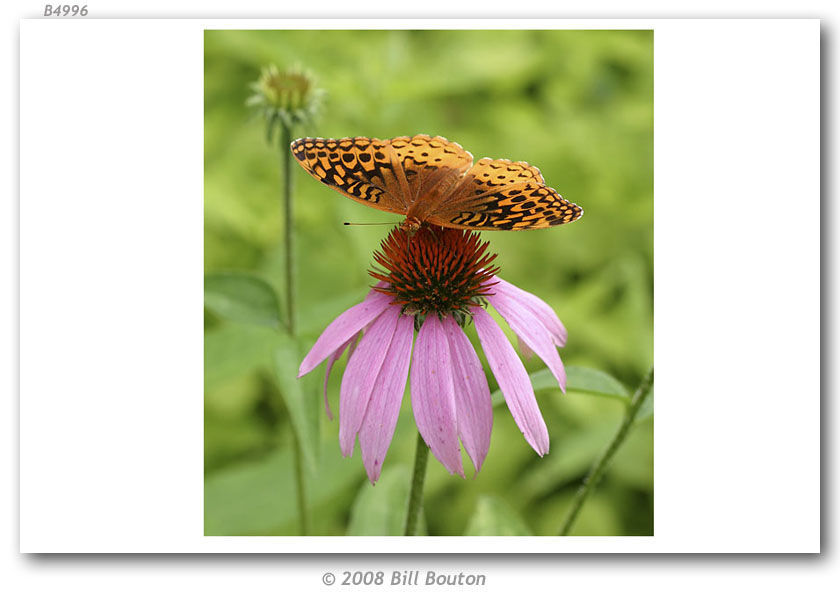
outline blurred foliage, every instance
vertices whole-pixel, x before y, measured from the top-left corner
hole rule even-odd
[[[566,364],[608,372],[631,393],[652,363],[653,141],[653,37],[650,31],[206,31],[205,36],[205,270],[214,283],[205,317],[205,532],[209,535],[277,535],[297,533],[290,419],[277,385],[278,331],[257,324],[259,315],[274,314],[273,300],[256,285],[243,307],[217,298],[236,272],[266,280],[283,298],[279,150],[266,144],[264,124],[250,118],[245,102],[264,64],[300,65],[312,71],[326,92],[321,120],[295,135],[388,137],[426,133],[455,140],[475,155],[524,160],[539,167],[550,185],[586,210],[579,222],[542,231],[486,233],[504,278],[552,304],[569,331],[569,342],[560,354]],[[551,453],[540,459],[526,443],[505,407],[497,407],[490,451],[480,475],[464,480],[448,475],[438,462],[430,459],[425,498],[425,529],[430,535],[556,534],[581,478],[615,433],[624,412],[620,399],[571,391],[565,396],[555,388],[536,392],[551,436]],[[299,171],[295,172],[299,326],[304,350],[339,312],[360,301],[371,281],[366,272],[374,250],[389,227],[344,227],[342,221],[379,222],[392,217],[352,202]],[[319,416],[320,440],[313,447],[317,468],[306,473],[315,535],[398,533],[402,498],[413,458],[416,431],[407,394],[380,484],[368,484],[358,451],[348,460],[340,456],[336,423]],[[651,535],[653,531],[653,421],[647,409],[571,531],[576,535]],[[308,410],[321,406],[322,366],[303,380]],[[338,361],[329,384],[334,404],[345,361]],[[530,372],[544,369],[538,358],[525,361]],[[230,313],[248,315],[243,321],[231,320]]]

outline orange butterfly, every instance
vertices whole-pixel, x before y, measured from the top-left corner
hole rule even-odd
[[[358,202],[381,210],[407,216],[400,228],[413,233],[424,223],[450,228],[476,230],[516,230],[541,229],[574,221],[581,217],[583,210],[546,185],[539,169],[524,162],[483,158],[473,165],[473,156],[458,144],[445,139],[421,135],[384,140],[362,137],[336,139],[304,138],[293,141],[290,150],[303,168],[321,182]]]

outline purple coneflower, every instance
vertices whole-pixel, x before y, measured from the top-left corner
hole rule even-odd
[[[363,460],[370,481],[376,483],[394,432],[409,371],[412,408],[419,432],[433,453],[449,472],[464,476],[460,448],[462,444],[478,472],[489,450],[493,416],[490,390],[477,353],[462,329],[470,319],[474,322],[482,348],[517,425],[536,452],[541,456],[549,451],[549,437],[526,370],[504,333],[483,306],[488,303],[494,307],[526,346],[544,361],[565,391],[565,372],[556,347],[565,345],[566,330],[552,309],[542,300],[497,277],[487,247],[474,232],[426,226],[412,236],[396,227],[373,256],[379,266],[370,274],[380,280],[363,301],[345,311],[326,328],[300,365],[299,378],[327,359],[324,390],[327,413],[332,417],[326,397],[327,383],[332,365],[350,347],[350,355],[341,384],[339,412],[340,447],[344,456],[351,456],[358,436]],[[417,337],[412,356],[415,329]]]

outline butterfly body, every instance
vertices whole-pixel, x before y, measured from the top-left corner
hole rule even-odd
[[[498,159],[483,158],[474,164],[472,155],[459,145],[444,138],[421,135],[383,140],[361,137],[336,139],[304,138],[293,141],[290,150],[303,168],[318,180],[357,202],[406,217],[400,228],[413,233],[425,223],[456,229],[507,230],[541,229],[577,220],[584,211],[546,185],[540,171],[527,163]]]

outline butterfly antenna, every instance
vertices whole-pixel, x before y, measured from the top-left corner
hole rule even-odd
[[[395,222],[391,222],[371,223],[361,223],[347,222],[343,222],[343,225],[348,226],[371,225],[396,225],[399,223]]]

